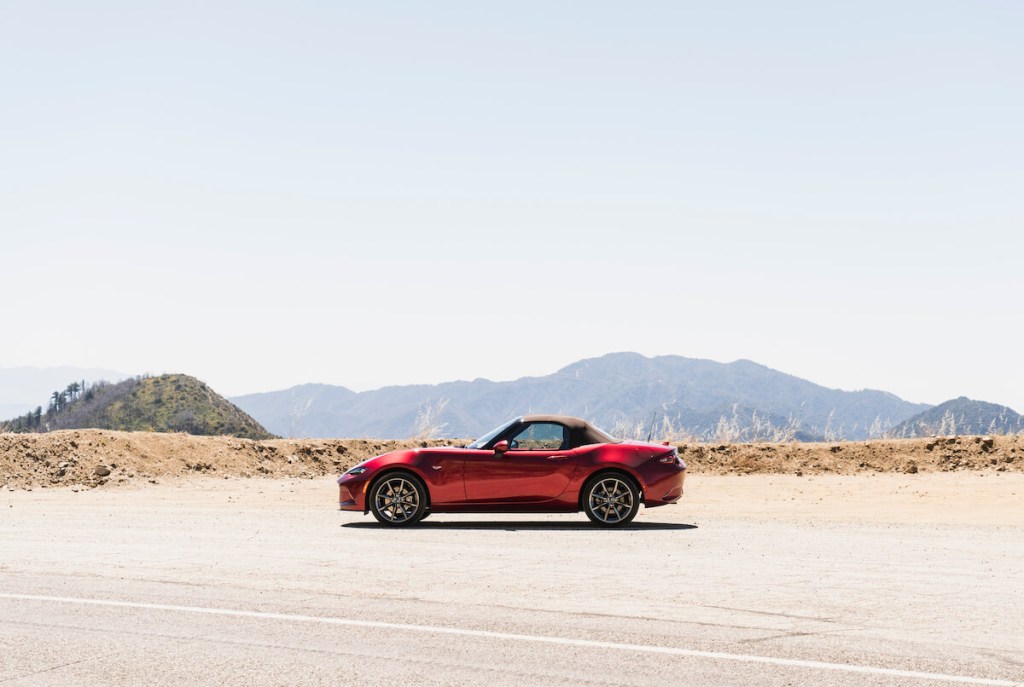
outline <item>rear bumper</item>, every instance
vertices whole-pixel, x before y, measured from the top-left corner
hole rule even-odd
[[[686,473],[684,468],[677,473],[648,484],[644,490],[644,505],[649,508],[676,503],[682,498]]]

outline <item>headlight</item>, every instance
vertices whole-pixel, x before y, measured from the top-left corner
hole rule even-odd
[[[354,467],[347,471],[345,474],[354,476],[364,474],[368,469],[364,467]]]

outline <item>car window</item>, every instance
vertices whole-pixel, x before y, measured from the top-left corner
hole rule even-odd
[[[514,450],[559,450],[568,445],[566,428],[562,424],[539,422],[528,425],[515,435],[510,442],[510,448]]]

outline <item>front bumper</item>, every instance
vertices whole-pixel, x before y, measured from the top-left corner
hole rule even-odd
[[[361,479],[361,476],[342,475],[338,480],[339,488],[339,508],[342,510],[363,512],[367,512],[366,501],[366,492],[369,481],[368,479]]]

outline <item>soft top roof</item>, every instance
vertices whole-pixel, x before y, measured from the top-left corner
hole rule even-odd
[[[616,439],[582,419],[570,416],[560,415],[550,415],[536,414],[523,416],[520,420],[524,423],[541,422],[553,422],[562,424],[568,428],[572,436],[571,443],[573,447],[592,444],[605,443],[617,443],[621,440]]]
[[[586,420],[571,416],[548,414],[535,414],[533,415],[526,415],[521,418],[522,422],[526,423],[531,422],[557,422],[571,428],[577,428],[592,427]]]

